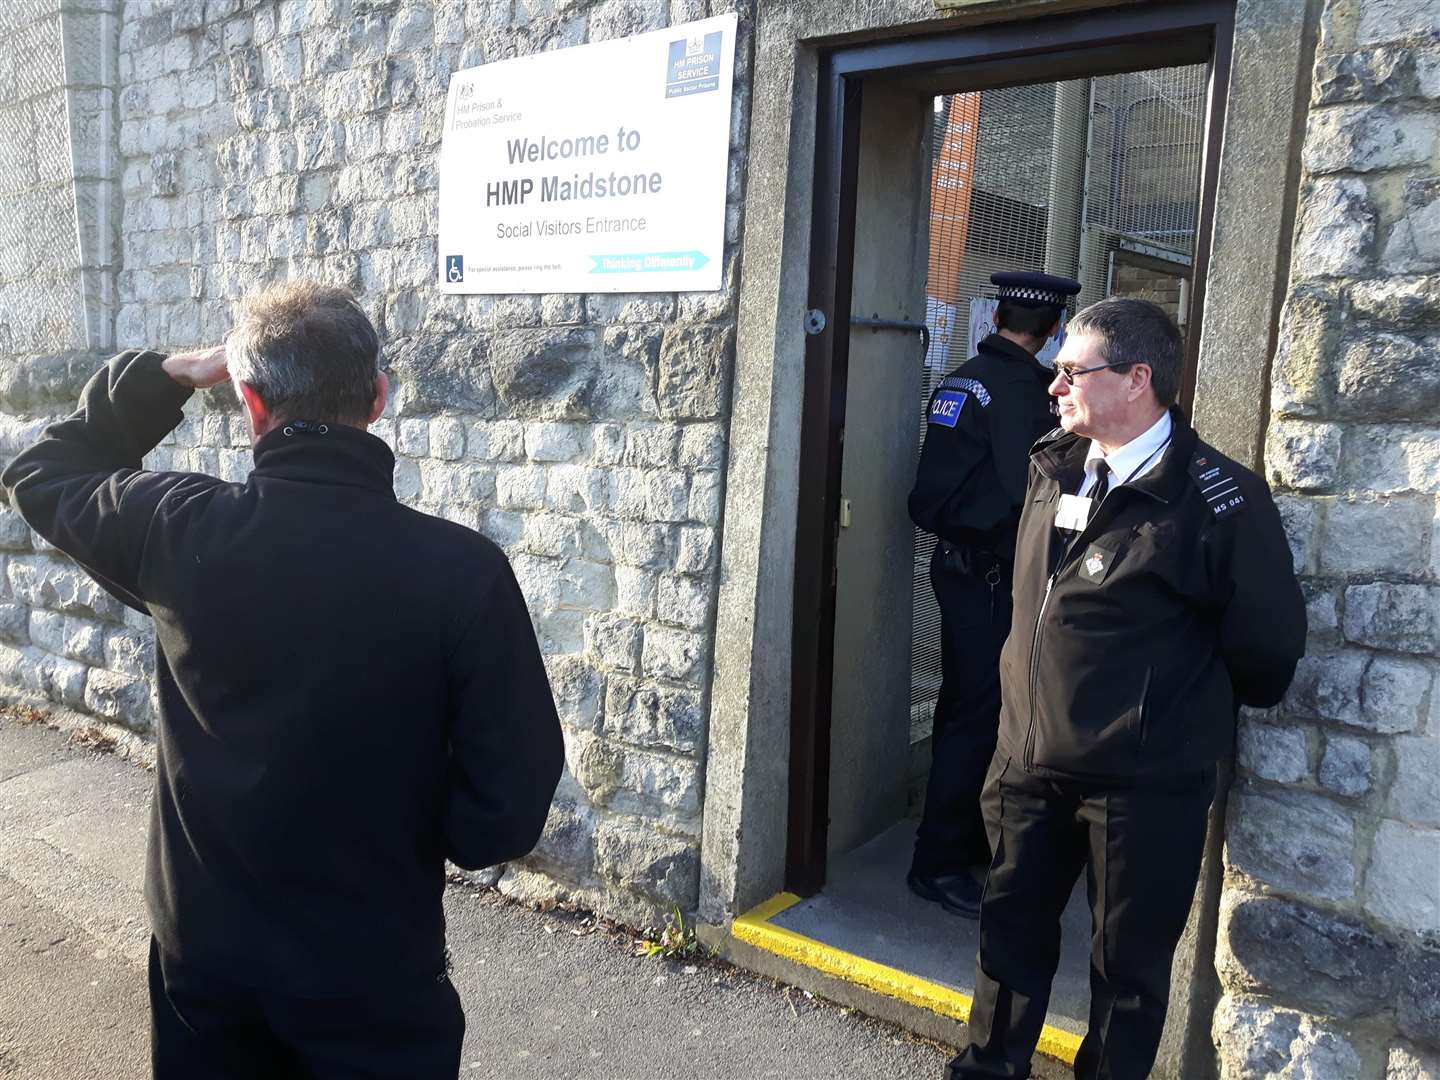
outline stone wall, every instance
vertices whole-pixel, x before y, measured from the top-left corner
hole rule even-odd
[[[1266,459],[1309,602],[1310,648],[1285,703],[1268,715],[1250,715],[1241,729],[1238,782],[1231,801],[1217,961],[1225,991],[1213,1026],[1224,1078],[1311,1077],[1401,1080],[1440,1076],[1440,585],[1440,62],[1440,6],[1432,0],[1326,0],[1316,64],[1289,290],[1275,363]]]
[[[523,894],[567,892],[618,916],[643,921],[674,904],[693,911],[698,891],[701,794],[735,315],[749,73],[750,4],[725,0],[91,0],[119,14],[113,162],[123,195],[113,324],[114,346],[174,349],[215,342],[228,330],[235,300],[267,283],[304,274],[354,288],[382,334],[397,394],[375,431],[397,451],[396,491],[405,502],[478,529],[506,548],[533,612],[565,726],[568,767],[539,851],[506,872],[500,887]],[[449,297],[435,287],[439,140],[450,73],[488,61],[632,34],[739,9],[724,287],[720,293]],[[146,673],[153,645],[148,620],[124,609],[4,511],[0,516],[4,598],[0,608],[0,681],[144,732],[155,720]],[[229,391],[196,396],[183,424],[146,464],[244,479],[252,461]],[[0,391],[0,455],[11,456],[66,404],[101,358],[95,353],[40,397]],[[58,36],[27,46],[59,73]],[[22,146],[33,170],[66,149]],[[57,334],[73,326],[73,312],[56,318]]]

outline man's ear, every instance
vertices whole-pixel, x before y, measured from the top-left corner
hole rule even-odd
[[[367,425],[372,424],[381,416],[387,403],[389,392],[389,383],[388,376],[382,371],[378,371],[375,383],[375,395],[367,421]]]
[[[1130,375],[1129,399],[1134,400],[1143,395],[1151,385],[1152,369],[1147,363],[1137,363],[1131,368]]]
[[[273,417],[268,407],[253,386],[241,380],[238,384],[239,394],[250,424],[252,437],[257,439],[267,433],[273,425]]]

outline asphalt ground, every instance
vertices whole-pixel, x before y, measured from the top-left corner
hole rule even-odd
[[[532,910],[486,890],[454,885],[446,894],[454,974],[469,1019],[460,1074],[502,1078],[563,1077],[587,1080],[684,1080],[688,1078],[938,1078],[953,1052],[882,1022],[702,956],[670,960],[639,955],[635,936],[584,912]],[[148,1076],[148,1006],[144,968],[148,939],[141,893],[141,861],[151,776],[138,765],[82,747],[40,723],[21,724],[0,714],[0,1078],[137,1080]]]

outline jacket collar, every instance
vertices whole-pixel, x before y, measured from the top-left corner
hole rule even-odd
[[[360,487],[393,497],[394,454],[383,441],[361,429],[340,424],[320,424],[304,421],[293,421],[269,431],[254,446],[255,475],[296,481]]]
[[[997,333],[993,333],[983,338],[977,347],[977,352],[990,352],[1009,362],[1021,364],[1026,369],[1038,377],[1045,376],[1047,380],[1054,376],[1029,351]]]
[[[1163,503],[1168,503],[1180,497],[1189,481],[1188,466],[1199,438],[1178,405],[1172,405],[1169,411],[1172,422],[1171,442],[1156,467],[1142,477],[1125,486],[1148,495]],[[1073,493],[1079,489],[1090,439],[1057,429],[1036,443],[1030,454],[1038,470],[1049,479],[1058,483],[1062,492]]]

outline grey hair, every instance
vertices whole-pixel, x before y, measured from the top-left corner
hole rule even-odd
[[[349,290],[306,280],[297,280],[273,286],[243,301],[239,317],[226,345],[227,363],[233,381],[249,384],[277,419],[362,425],[369,417],[376,392],[380,347],[378,332]]]
[[[1066,329],[1068,334],[1083,333],[1100,338],[1100,352],[1104,361],[1123,373],[1139,362],[1151,368],[1151,386],[1160,405],[1168,407],[1178,399],[1183,365],[1183,340],[1174,322],[1162,308],[1151,302],[1129,297],[1111,297],[1089,305],[1070,320]]]

